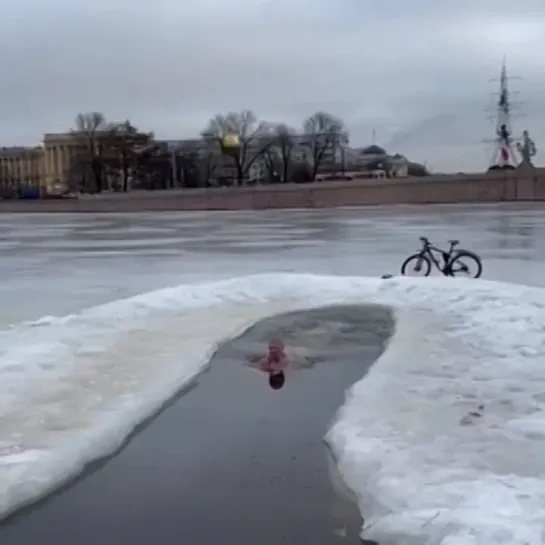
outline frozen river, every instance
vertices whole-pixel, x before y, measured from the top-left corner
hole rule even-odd
[[[418,236],[428,236],[441,247],[451,238],[461,239],[462,245],[478,252],[485,260],[483,278],[510,281],[531,285],[545,285],[545,207],[532,205],[408,207],[307,211],[264,211],[256,212],[116,215],[0,215],[0,295],[2,303],[0,326],[45,315],[62,315],[90,306],[166,286],[239,276],[259,272],[301,272],[343,275],[380,275],[386,272],[397,273],[404,258],[418,248]]]

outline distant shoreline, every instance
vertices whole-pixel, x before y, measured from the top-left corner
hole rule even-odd
[[[538,169],[532,173],[519,174],[515,171],[474,175],[449,175],[399,179],[373,179],[303,184],[285,184],[270,186],[142,191],[134,191],[127,193],[110,193],[70,199],[0,200],[0,213],[101,213],[244,210],[312,208],[331,208],[347,206],[369,206],[399,204],[445,204],[528,201],[545,201],[545,169]]]

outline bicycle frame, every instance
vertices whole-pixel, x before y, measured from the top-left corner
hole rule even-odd
[[[429,257],[430,260],[441,273],[446,274],[448,270],[449,265],[453,252],[453,246],[448,252],[442,249],[437,247],[430,243],[423,243],[423,247],[419,255]],[[435,256],[433,252],[439,253],[443,259],[443,263],[442,265]]]

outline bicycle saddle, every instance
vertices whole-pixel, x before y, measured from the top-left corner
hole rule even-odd
[[[460,241],[458,240],[450,240],[447,242],[453,246],[458,245]]]

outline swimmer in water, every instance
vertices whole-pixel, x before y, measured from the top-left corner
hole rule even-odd
[[[268,373],[269,377],[269,383],[270,387],[276,390],[282,388],[285,382],[285,371],[289,364],[289,359],[286,353],[283,341],[276,339],[272,339],[268,344],[268,355],[259,361],[259,365],[262,371]]]

